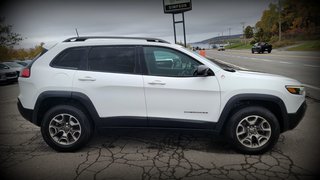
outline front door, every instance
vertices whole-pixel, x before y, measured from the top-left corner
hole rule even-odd
[[[143,57],[147,71],[143,77],[145,92],[148,118],[149,118],[149,126],[177,127],[194,128],[205,128],[206,124],[216,122],[218,119],[220,103],[220,95],[218,82],[215,76],[197,77],[193,75],[195,70],[201,63],[195,59],[177,50],[165,47],[145,46],[143,49]]]

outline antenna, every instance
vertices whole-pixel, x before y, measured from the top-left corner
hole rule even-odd
[[[79,36],[79,35],[76,27],[75,29],[77,36],[78,38]]]

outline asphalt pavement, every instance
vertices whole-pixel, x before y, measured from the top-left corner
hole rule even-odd
[[[234,152],[230,146],[220,137],[214,137],[204,133],[192,132],[141,130],[111,130],[95,135],[86,147],[74,153],[58,153],[48,147],[41,137],[40,128],[23,119],[20,115],[16,106],[19,91],[17,83],[0,87],[0,179],[31,179],[35,180],[41,179],[134,179],[238,179],[316,179],[319,175],[320,142],[318,138],[320,123],[320,102],[309,98],[307,100],[308,108],[304,118],[297,128],[281,135],[279,141],[271,151],[261,155],[245,155]]]
[[[313,98],[320,100],[320,79],[319,81],[320,73],[320,52],[309,52],[287,51],[283,51],[273,50],[270,54],[266,53],[260,54],[252,54],[250,50],[227,50],[226,51],[208,50],[206,51],[206,55],[208,58],[212,58],[238,67],[244,69],[269,73],[281,75],[296,79],[303,83],[307,90],[308,95]]]

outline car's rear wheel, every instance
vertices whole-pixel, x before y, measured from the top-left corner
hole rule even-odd
[[[253,49],[251,50],[252,54],[254,54],[254,50]]]
[[[238,151],[242,153],[249,154],[260,154],[265,152],[271,149],[276,143],[279,137],[280,131],[280,127],[277,119],[275,115],[267,109],[262,107],[247,107],[240,110],[233,114],[228,123],[226,128],[226,135],[231,145]]]
[[[271,53],[271,50],[268,50],[268,53]]]
[[[51,147],[57,151],[66,152],[71,152],[76,150],[84,146],[88,141],[92,133],[92,126],[88,118],[80,108],[75,107],[67,105],[60,105],[52,108],[45,113],[41,126],[41,132],[44,139],[47,144]]]

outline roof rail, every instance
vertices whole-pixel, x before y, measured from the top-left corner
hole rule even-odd
[[[170,43],[164,40],[156,38],[140,37],[129,37],[113,36],[84,36],[80,37],[72,37],[65,40],[62,42],[73,42],[86,41],[88,39],[128,39],[141,40],[145,40],[149,42],[155,42],[166,43],[170,44]]]

